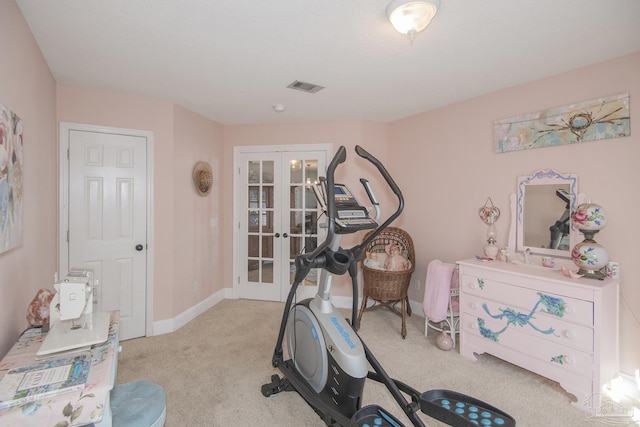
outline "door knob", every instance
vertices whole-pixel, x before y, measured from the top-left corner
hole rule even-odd
[[[139,244],[135,246],[135,249],[138,251],[142,251],[144,247],[143,246],[142,244]]]
[[[280,233],[275,233],[275,237],[278,238],[280,237]]]
[[[288,234],[287,233],[283,233],[283,238],[287,238],[288,236]]]

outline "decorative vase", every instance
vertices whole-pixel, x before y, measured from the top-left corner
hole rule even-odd
[[[572,250],[571,255],[572,260],[579,268],[578,274],[591,278],[603,280],[606,275],[603,271],[608,262],[608,256],[606,250],[599,244],[594,239],[595,234],[599,232],[607,223],[607,216],[604,210],[598,205],[589,201],[578,206],[571,216],[571,223],[582,232],[585,237],[584,241],[576,244]]]
[[[591,203],[589,199],[586,203],[581,204],[576,208],[571,217],[571,221],[575,227],[582,231],[599,231],[607,224],[607,216],[605,211],[598,204]]]
[[[604,278],[604,273],[600,272],[608,264],[608,255],[605,249],[598,243],[594,240],[586,237],[585,240],[575,245],[571,253],[571,257],[573,261],[579,268],[578,274],[602,276],[598,278]]]
[[[448,351],[452,349],[453,347],[453,341],[451,337],[449,335],[448,331],[443,330],[441,334],[436,338],[436,344],[438,348],[444,351]]]
[[[492,259],[496,259],[499,252],[499,247],[493,243],[487,243],[489,244],[485,245],[483,249],[485,256]]]

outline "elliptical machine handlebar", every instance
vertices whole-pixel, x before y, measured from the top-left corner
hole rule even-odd
[[[326,249],[334,238],[335,230],[335,220],[336,214],[335,199],[333,194],[334,182],[334,175],[338,165],[346,161],[346,150],[344,146],[340,146],[327,168],[326,179],[327,184],[326,189],[327,214],[329,219],[328,224],[327,235],[324,241],[320,244],[311,253],[304,255],[307,261],[314,259]]]
[[[365,247],[381,232],[399,216],[404,208],[404,199],[401,191],[382,163],[375,157],[359,145],[356,145],[355,150],[358,155],[374,164],[398,199],[398,206],[395,212],[381,225],[364,241],[359,245],[359,252],[361,252],[361,248]]]
[[[361,157],[366,159],[375,165],[385,179],[388,184],[391,188],[394,193],[401,196],[401,192],[399,188],[384,166],[382,165],[380,161],[359,145],[356,145],[355,150],[357,154]]]
[[[303,255],[307,262],[317,259],[330,245],[334,238],[335,232],[336,206],[334,194],[333,194],[335,182],[335,172],[338,166],[346,161],[347,154],[345,146],[340,146],[327,168],[326,177],[326,196],[328,224],[326,239],[311,252]],[[386,182],[398,199],[398,206],[395,212],[389,217],[379,226],[360,244],[349,250],[358,261],[362,253],[362,250],[399,216],[404,208],[404,199],[400,189],[382,163],[374,156],[357,144],[355,150],[358,155],[372,163],[378,170]],[[375,198],[371,192],[368,184],[363,184],[372,203],[377,204]]]

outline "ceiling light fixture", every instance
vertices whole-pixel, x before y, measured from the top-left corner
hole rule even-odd
[[[397,31],[408,36],[412,42],[414,37],[419,32],[425,29],[436,14],[441,0],[394,0],[387,6],[387,14],[391,23]]]

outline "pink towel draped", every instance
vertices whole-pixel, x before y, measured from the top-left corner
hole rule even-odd
[[[424,312],[428,319],[434,322],[440,322],[446,318],[450,299],[450,292],[455,265],[451,264],[446,264],[439,260],[433,260],[428,265],[425,288],[425,293],[423,303]]]

